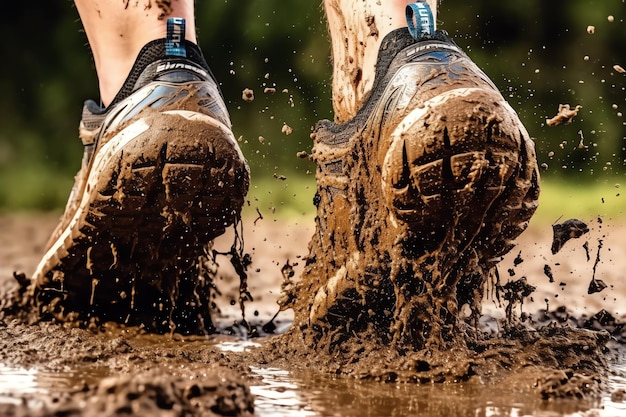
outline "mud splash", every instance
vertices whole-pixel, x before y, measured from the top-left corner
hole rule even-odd
[[[314,354],[297,325],[285,334],[242,343],[240,338],[204,337],[184,337],[180,335],[152,335],[137,327],[125,327],[109,323],[80,328],[70,323],[24,322],[17,316],[5,313],[0,325],[0,350],[4,369],[22,369],[26,372],[59,375],[72,371],[73,384],[56,384],[54,388],[27,393],[19,391],[1,401],[0,410],[8,415],[50,416],[67,415],[103,415],[103,404],[117,404],[120,410],[150,410],[165,415],[215,415],[221,397],[235,398],[241,415],[248,413],[248,395],[252,393],[256,415],[260,415],[281,400],[295,401],[299,395],[303,403],[292,405],[301,412],[315,411],[324,416],[323,410],[343,410],[344,396],[316,400],[315,393],[324,392],[324,386],[347,390],[346,397],[366,395],[368,388],[381,396],[358,400],[369,409],[384,401],[387,409],[404,410],[413,403],[405,398],[425,398],[420,404],[420,412],[438,414],[438,410],[465,410],[471,413],[484,407],[469,393],[470,402],[453,401],[447,396],[452,389],[457,394],[473,387],[482,392],[488,387],[506,387],[507,392],[524,393],[524,400],[517,401],[503,393],[502,407],[520,407],[529,414],[543,409],[572,412],[593,407],[601,391],[606,398],[613,393],[616,408],[623,385],[612,383],[612,359],[615,351],[622,355],[626,339],[625,326],[605,310],[591,316],[581,316],[561,308],[542,313],[514,315],[517,321],[510,324],[483,316],[475,323],[460,325],[467,345],[445,351],[395,353],[374,339],[350,340],[330,353],[320,349]],[[256,303],[257,292],[280,287],[279,277],[271,286],[267,281],[270,270],[256,263],[250,276]],[[232,328],[232,322],[242,320],[235,303],[232,316],[215,316],[215,323],[222,332],[247,334],[244,327]],[[264,313],[250,315],[249,324],[262,335],[263,325],[272,317],[271,310],[255,307]],[[282,272],[285,289],[299,276],[291,263],[285,263]],[[223,301],[238,300],[239,282],[233,274]],[[275,321],[279,330],[285,328],[284,313]],[[2,290],[16,285],[6,278],[0,282]],[[484,408],[494,411],[496,404],[485,399]],[[31,253],[35,263],[39,254],[36,248],[22,253]],[[16,230],[10,223],[3,222],[5,231]],[[276,394],[269,394],[267,384],[274,384]],[[16,231],[6,236],[32,235]],[[263,248],[267,243],[253,242],[252,246]],[[532,260],[526,254],[524,262],[515,266],[525,265]],[[306,387],[311,387],[313,397],[307,397]],[[396,398],[397,392],[406,392],[407,397]],[[453,384],[431,384],[435,382],[457,381]],[[215,389],[216,378],[225,384]],[[556,286],[561,276],[555,268]],[[263,269],[262,275],[255,275],[257,269]],[[319,404],[310,410],[306,404]],[[299,386],[290,389],[285,383]]]

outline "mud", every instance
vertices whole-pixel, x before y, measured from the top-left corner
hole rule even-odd
[[[551,250],[554,255],[559,252],[565,243],[571,239],[577,239],[589,232],[587,225],[583,222],[577,219],[571,219],[559,224],[555,224],[552,226],[553,230],[553,241]]]
[[[357,342],[341,343],[329,355],[319,348],[313,356],[310,345],[297,324],[284,334],[256,339],[261,347],[244,352],[228,352],[215,345],[224,336],[184,337],[176,334],[152,335],[139,328],[108,324],[80,326],[41,321],[26,323],[17,316],[5,314],[0,325],[0,347],[2,366],[58,372],[75,372],[74,385],[31,394],[13,394],[14,401],[0,400],[0,414],[48,416],[149,415],[247,415],[254,411],[254,400],[249,388],[257,379],[251,367],[273,367],[317,374],[343,375],[363,381],[425,384],[451,382],[481,386],[488,381],[533,393],[539,399],[592,398],[607,389],[608,361],[617,355],[626,340],[626,333],[620,319],[605,310],[596,314],[582,313],[554,307],[549,311],[512,315],[516,320],[499,321],[487,314],[479,322],[460,325],[466,344],[451,346],[449,350],[400,351],[381,346],[379,340],[363,338]],[[247,308],[250,326],[263,335],[263,327],[276,311],[275,302],[280,296],[279,287],[283,283],[284,297],[294,293],[288,288],[300,274],[302,265],[285,262],[307,252],[302,243],[298,250],[284,242],[287,233],[268,230],[266,220],[248,221],[248,227],[254,230],[247,244],[257,262],[250,271],[251,292],[256,301]],[[29,270],[37,262],[43,242],[57,219],[30,217],[0,219],[1,274],[3,291],[17,284],[11,276],[13,270]],[[516,252],[503,266],[521,273],[524,267],[532,268],[528,280],[539,287],[534,293],[537,300],[553,291],[543,273],[546,260],[541,257],[551,245],[550,227],[546,226],[541,238],[531,233],[520,254]],[[245,335],[246,327],[232,325],[242,320],[236,304],[239,284],[235,272],[223,272],[218,282],[222,298],[215,301],[224,309],[216,314],[216,325],[221,333]],[[625,291],[618,286],[623,265],[611,263],[611,275],[603,265],[625,258],[618,252],[600,262],[599,272],[618,298]],[[581,252],[571,269],[586,270],[586,257],[580,246],[569,250]],[[556,288],[564,274],[553,261],[552,270]],[[280,333],[287,322],[283,311],[275,322]],[[532,311],[532,296],[525,299],[527,311]],[[291,233],[302,233],[309,229],[296,226]],[[571,309],[585,305],[575,301],[568,303]],[[587,303],[591,309],[600,306],[589,299]],[[567,247],[557,255],[566,256]],[[611,393],[617,400],[621,391]],[[519,311],[517,302],[511,311]],[[603,236],[611,246],[610,236]]]
[[[557,115],[552,118],[547,120],[546,123],[549,126],[555,126],[563,124],[568,124],[572,122],[573,118],[577,116],[579,111],[583,106],[578,105],[571,109],[569,104],[560,104]]]

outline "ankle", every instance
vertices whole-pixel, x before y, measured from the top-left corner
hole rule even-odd
[[[367,96],[373,85],[379,48],[385,36],[394,30],[407,26],[406,17],[406,6],[414,1],[407,0],[369,1],[358,2],[355,7],[353,0],[325,0],[325,6],[332,43],[333,65],[333,90],[332,95],[336,122],[344,122],[354,116]],[[428,0],[435,19],[437,0]]]
[[[104,107],[108,107],[113,101],[117,94],[121,89],[124,84],[126,79],[132,68],[136,57],[131,58],[127,57],[123,57],[115,60],[108,60],[95,68],[98,75],[100,99],[101,103]]]
[[[185,38],[192,42],[196,43],[193,0],[179,0],[172,2],[170,8],[163,8],[157,4],[146,8],[143,3],[114,1],[98,2],[91,0],[74,0],[82,22],[92,51],[99,80],[99,85],[101,96],[101,101],[106,105],[110,104],[119,90],[123,85],[141,49],[149,42],[166,36],[167,18],[172,16],[186,18]]]

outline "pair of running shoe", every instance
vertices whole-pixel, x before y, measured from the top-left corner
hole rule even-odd
[[[86,151],[65,211],[32,278],[31,299],[41,315],[60,319],[93,317],[141,325],[160,331],[212,332],[210,293],[213,285],[205,270],[212,240],[238,221],[249,183],[249,167],[231,131],[231,122],[218,85],[197,46],[184,40],[173,47],[168,38],[151,42],[142,49],[122,89],[106,109],[91,100],[85,103],[79,133]],[[522,232],[535,209],[538,195],[538,176],[533,143],[518,117],[486,75],[441,31],[419,31],[409,22],[409,28],[395,30],[385,37],[380,48],[373,89],[354,118],[343,125],[321,120],[315,128],[312,158],[317,162],[317,220],[318,250],[335,252],[339,263],[350,262],[348,252],[358,250],[358,243],[342,236],[376,224],[360,225],[360,216],[351,216],[357,206],[412,234],[424,250],[435,250],[451,232],[460,253],[471,247],[486,270],[512,247],[512,241]],[[341,292],[350,291],[349,284],[333,282],[322,284],[311,304],[310,320],[322,322]]]

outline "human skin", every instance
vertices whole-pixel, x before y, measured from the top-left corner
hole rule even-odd
[[[74,0],[92,51],[99,82],[99,87],[102,105],[108,106],[121,88],[134,63],[141,48],[149,42],[166,36],[166,15],[186,18],[186,40],[196,43],[194,4],[193,0],[155,1],[146,0]]]
[[[413,1],[401,0],[325,0],[324,2],[331,39],[333,63],[332,96],[335,115],[335,121],[341,123],[347,121],[355,115],[373,84],[379,46],[386,35],[395,29],[406,26],[406,6]],[[437,0],[427,0],[429,5],[436,21]]]

